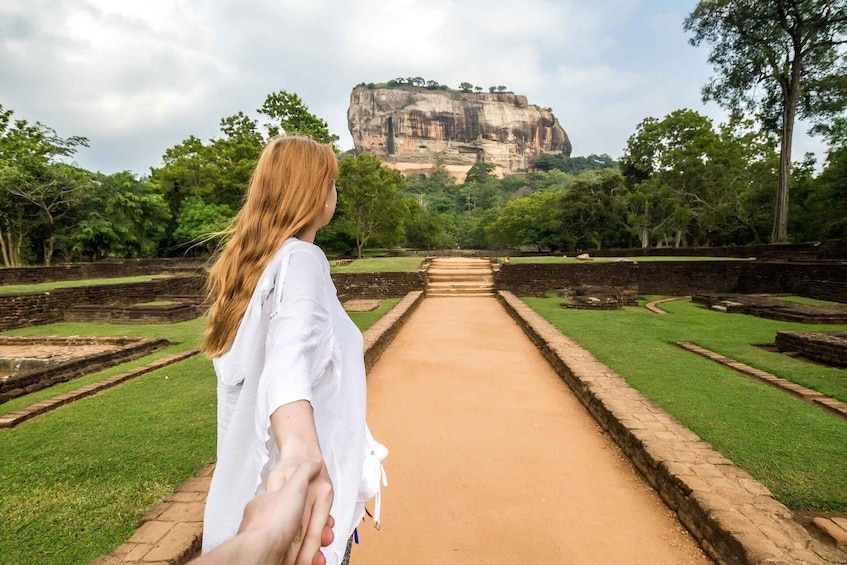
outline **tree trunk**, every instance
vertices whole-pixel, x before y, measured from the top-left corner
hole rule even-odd
[[[801,54],[795,49],[790,80],[784,99],[782,133],[780,148],[780,159],[778,181],[778,187],[775,205],[771,243],[778,243],[786,241],[787,236],[789,194],[793,133],[799,89],[801,70],[800,62]]]
[[[362,252],[363,242],[359,241],[357,237],[357,244],[356,242],[357,248],[357,258],[360,259],[362,258]]]
[[[52,256],[54,252],[55,244],[55,236],[51,235],[44,243],[44,266],[51,266]]]
[[[674,247],[677,248],[681,247],[681,244],[683,235],[682,230],[678,229],[676,231],[676,235]]]
[[[649,248],[649,229],[644,225],[641,229],[640,240],[641,238],[641,246],[643,250]]]

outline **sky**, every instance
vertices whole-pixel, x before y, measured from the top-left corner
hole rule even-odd
[[[352,87],[361,82],[384,82],[396,77],[418,76],[457,88],[462,81],[481,86],[502,85],[542,107],[551,107],[573,143],[573,155],[608,154],[618,159],[638,124],[646,117],[661,118],[679,108],[693,109],[721,123],[727,115],[718,105],[702,103],[701,89],[712,74],[706,46],[692,47],[681,25],[697,0],[338,0],[3,0],[0,4],[0,104],[20,119],[43,122],[63,137],[84,136],[91,146],[80,150],[74,159],[83,168],[108,173],[129,170],[142,175],[161,165],[164,152],[193,134],[205,141],[220,136],[219,120],[242,111],[254,117],[268,94],[282,90],[297,93],[313,113],[327,121],[342,150],[353,148],[346,117]],[[796,161],[808,150],[822,158],[825,146],[798,125],[793,154]]]

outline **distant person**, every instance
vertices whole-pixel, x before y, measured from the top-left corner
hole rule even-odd
[[[376,495],[374,522],[379,523],[381,462],[388,450],[373,440],[365,422],[366,390],[362,335],[339,303],[324,252],[313,243],[317,230],[330,222],[336,207],[337,160],[332,148],[304,137],[276,137],[267,144],[258,160],[244,204],[227,233],[231,236],[209,274],[208,291],[212,304],[202,346],[212,359],[217,376],[218,411],[217,462],[205,510],[203,550],[204,554],[237,535],[246,504],[257,495],[281,489],[301,465],[317,462],[322,469],[310,479],[302,522],[303,536],[297,536],[286,551],[285,563],[310,563],[317,552],[322,551],[328,565],[348,564],[353,532],[364,516],[364,503]],[[334,519],[334,540],[321,551],[321,536],[331,514]]]

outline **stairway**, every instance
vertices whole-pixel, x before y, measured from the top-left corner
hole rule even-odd
[[[494,278],[490,260],[486,259],[460,258],[435,258],[427,271],[428,281],[426,292],[426,297],[463,297],[494,296]]]

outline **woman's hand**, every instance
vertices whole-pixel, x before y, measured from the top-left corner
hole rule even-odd
[[[269,472],[266,483],[266,492],[274,492],[281,489],[295,477],[298,470],[305,466],[319,470],[311,475],[306,490],[306,499],[298,529],[290,543],[282,561],[283,565],[325,565],[326,561],[319,549],[332,543],[334,536],[332,529],[335,520],[329,515],[333,498],[333,490],[326,466],[322,460],[310,460],[298,464],[282,461]]]

